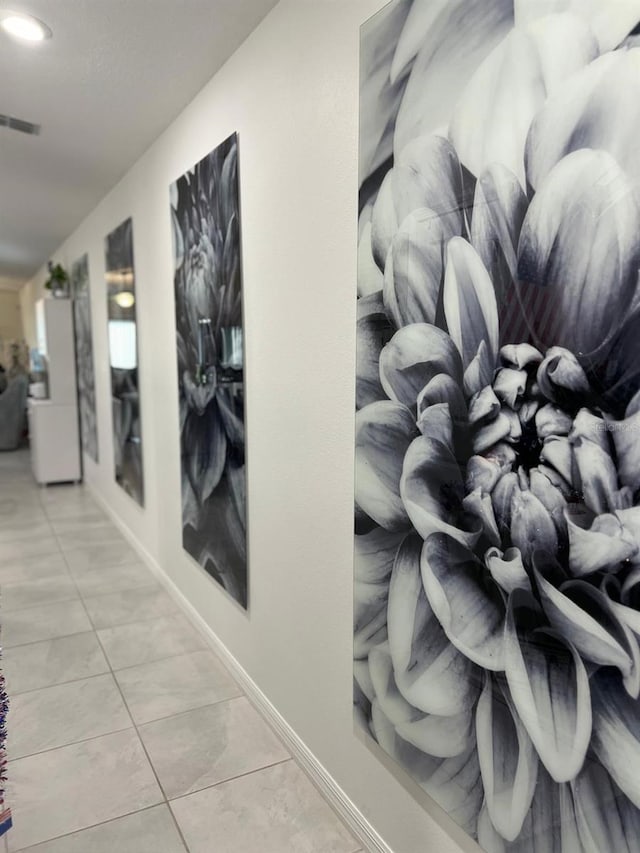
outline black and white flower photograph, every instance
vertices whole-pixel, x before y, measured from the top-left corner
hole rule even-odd
[[[137,319],[133,243],[133,222],[129,217],[109,234],[105,241],[107,296],[108,308],[108,331],[111,375],[114,461],[116,482],[140,505],[144,506],[144,482],[137,337]]]
[[[80,425],[82,448],[85,453],[97,463],[99,461],[98,449],[94,363],[93,356],[93,341],[89,276],[88,255],[85,254],[71,265],[71,293],[73,300],[76,364]]]
[[[241,605],[247,608],[246,488],[244,393],[243,325],[237,134],[231,135],[170,187],[175,265],[175,296],[179,397],[182,489],[182,537],[184,549]]]
[[[487,853],[638,853],[640,840],[640,1],[631,0],[394,0],[363,26],[361,36],[356,422],[354,675],[356,720],[380,745]]]

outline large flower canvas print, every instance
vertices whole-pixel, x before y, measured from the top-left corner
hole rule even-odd
[[[241,605],[247,607],[246,502],[243,327],[240,228],[238,185],[238,134],[231,135],[171,186],[171,197],[175,266],[175,295],[180,423],[182,489],[182,537],[184,549]]]
[[[354,670],[356,720],[488,853],[634,853],[640,842],[640,151],[640,2],[545,0],[395,0],[363,26],[361,41],[360,189],[358,259]]]
[[[71,293],[73,300],[76,364],[81,441],[83,451],[97,463],[98,459],[98,447],[94,366],[88,255],[85,254],[71,265]]]
[[[137,318],[132,219],[128,218],[107,236],[105,244],[108,321],[108,330],[111,376],[114,459],[116,481],[139,505],[144,506],[144,481],[137,336]]]

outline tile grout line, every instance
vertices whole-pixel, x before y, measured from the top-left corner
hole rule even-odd
[[[134,720],[130,709],[126,701],[106,653],[98,635],[97,630],[93,627],[92,632],[95,636],[97,642],[105,658],[108,668],[108,674],[110,674],[113,681],[120,696],[127,714],[131,722],[131,726],[144,753],[150,768],[158,786],[159,791],[167,808],[186,851],[190,853],[188,846],[176,821],[154,767],[150,759],[143,742]],[[93,625],[91,618],[80,593],[75,577],[71,576],[71,580],[75,588],[84,611],[91,625]],[[64,561],[69,571],[71,569],[65,554],[60,545],[56,535],[56,540]],[[49,838],[36,842],[40,844],[54,839]],[[79,830],[74,830],[74,832],[88,828],[82,826]],[[127,728],[119,731],[128,731],[131,729]],[[142,810],[135,810],[132,814]],[[65,835],[70,835],[74,833],[68,833]],[[159,805],[158,802],[152,805]],[[124,814],[117,817],[124,817]],[[68,747],[73,744],[67,744]],[[96,736],[103,737],[106,735]]]
[[[81,738],[42,749],[13,758],[9,761],[9,765],[30,758],[43,755],[72,746],[87,743],[106,737],[124,732],[131,731],[132,726],[128,726],[104,733]]]
[[[94,595],[84,596],[80,590],[75,577],[72,572],[68,561],[66,552],[62,547],[56,531],[54,529],[53,534],[57,542],[60,553],[65,564],[72,583],[76,590],[82,607],[87,616],[89,623],[93,626],[91,631],[83,631],[64,636],[73,636],[83,633],[94,633],[97,641],[104,655],[108,668],[108,672],[96,673],[95,676],[88,676],[88,678],[99,677],[108,674],[110,674],[120,695],[132,724],[131,728],[134,730],[147,760],[158,785],[159,790],[163,798],[162,803],[168,807],[170,814],[179,836],[184,846],[188,853],[189,848],[171,807],[171,802],[182,799],[218,786],[227,783],[252,775],[271,768],[291,762],[297,766],[300,765],[291,754],[287,746],[284,741],[270,724],[269,728],[276,737],[278,741],[284,748],[288,756],[286,759],[270,764],[224,779],[212,784],[169,799],[163,786],[160,781],[140,733],[139,727],[148,725],[195,711],[227,702],[233,702],[243,697],[251,706],[255,708],[254,704],[234,678],[231,676],[232,680],[237,686],[240,694],[237,696],[224,699],[195,708],[191,708],[176,714],[172,714],[152,720],[147,721],[138,725],[134,719],[116,676],[116,673],[122,671],[145,665],[149,663],[154,663],[188,654],[192,654],[195,652],[182,652],[172,655],[168,655],[153,661],[145,661],[115,670],[114,670],[97,631],[121,627],[138,622],[145,622],[177,614],[164,614],[158,617],[150,617],[146,619],[139,619],[134,622],[126,622],[100,629],[96,628],[90,615],[85,602],[85,598],[95,598],[113,593],[105,593]],[[161,803],[156,803],[141,809],[100,822],[89,827],[83,827],[78,830],[55,837],[58,839],[66,837],[93,827],[102,825],[121,818],[125,817],[157,807]],[[205,642],[205,650],[215,653],[211,646],[197,624],[194,623],[183,609],[176,606],[176,613],[184,617],[188,624],[193,628],[195,633],[202,637]],[[43,750],[32,755],[38,755],[51,750],[73,745],[73,743],[80,743],[118,733],[116,732],[130,731],[130,727],[126,729],[119,729],[115,732],[110,732],[105,735],[100,735],[90,738],[86,738],[64,745],[53,747],[49,750]],[[49,838],[32,845],[28,848],[21,848],[21,851],[16,851],[16,853],[26,852],[38,844],[50,842],[57,839]],[[59,684],[67,684],[87,679],[75,679]],[[157,582],[149,568],[145,566],[152,579]],[[49,685],[44,688],[35,688],[38,689],[48,689],[59,685]],[[360,853],[361,847],[354,848],[353,853]],[[224,670],[230,675],[226,665],[221,661]],[[76,549],[67,549],[72,551],[81,549],[89,546],[80,546]],[[52,522],[43,506],[48,522]],[[260,713],[260,718],[265,722],[269,722]],[[128,562],[112,568],[118,568],[125,565],[129,565]],[[13,648],[17,648],[23,645],[30,645],[31,643],[21,644]],[[127,590],[117,590],[114,592],[126,592]],[[322,798],[326,803],[326,798],[321,794]],[[31,608],[20,608],[20,610],[26,610]],[[134,561],[141,562],[144,566],[144,561]],[[66,603],[61,601],[56,603]],[[33,641],[34,643],[43,641]],[[159,583],[158,586],[163,587]],[[25,758],[30,756],[22,756]]]
[[[127,713],[131,721],[133,729],[149,766],[158,786],[158,789],[170,815],[180,839],[185,849],[186,853],[190,853],[186,840],[169,804],[166,794],[139,731],[135,720],[113,669],[110,661],[96,629],[94,629],[95,636],[107,662],[111,676],[115,684]],[[92,625],[90,614],[81,595],[81,602],[87,616]],[[63,554],[63,558],[68,565],[66,555]],[[76,584],[75,577],[72,581]],[[79,587],[77,592],[80,594]]]

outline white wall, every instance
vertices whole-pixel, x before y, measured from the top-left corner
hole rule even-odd
[[[396,853],[447,853],[478,849],[436,807],[417,794],[400,771],[390,770],[353,729],[351,705],[352,651],[352,531],[357,185],[358,49],[360,24],[382,5],[381,0],[283,0],[203,91],[55,254],[67,266],[84,252],[89,251],[101,464],[86,460],[86,476],[133,531],[308,746]],[[250,610],[243,613],[182,550],[180,538],[179,442],[169,195],[169,184],[232,132],[238,130],[245,304],[248,465]],[[103,237],[129,215],[133,216],[139,334],[146,507],[139,509],[113,482]],[[25,301],[36,299],[44,276],[43,270],[24,292]]]

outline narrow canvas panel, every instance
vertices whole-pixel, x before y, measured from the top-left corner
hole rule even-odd
[[[108,330],[111,376],[114,456],[116,482],[139,504],[144,506],[144,485],[136,313],[136,296],[133,245],[133,221],[129,217],[107,236],[105,244],[108,315]]]
[[[394,0],[363,26],[361,37],[359,246],[358,253],[355,574],[355,709],[358,722],[399,765],[489,853],[631,853],[639,848],[640,817],[640,230],[638,134],[640,130],[640,2],[505,0]]]
[[[73,299],[76,363],[81,439],[83,451],[97,463],[99,461],[97,427],[95,381],[91,308],[88,255],[84,254],[71,266],[71,295]]]
[[[231,135],[171,186],[171,212],[174,239],[176,320],[181,449],[183,546],[187,551],[241,606],[247,607],[247,577],[243,319],[237,157],[237,134]]]

